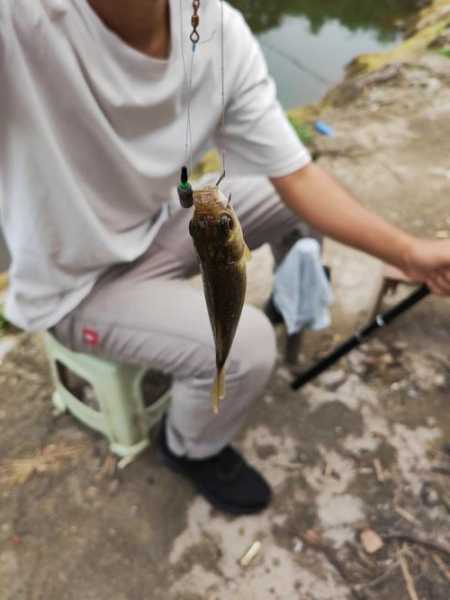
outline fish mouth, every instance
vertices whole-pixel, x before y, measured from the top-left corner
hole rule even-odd
[[[226,208],[226,200],[216,187],[212,187],[196,191],[194,191],[194,201],[195,211],[200,215],[205,215],[207,214],[217,216]]]

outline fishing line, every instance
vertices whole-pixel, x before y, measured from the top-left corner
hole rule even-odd
[[[191,114],[192,92],[192,88],[194,68],[195,50],[195,45],[193,45],[192,50],[190,69],[190,73],[188,87],[188,94],[187,119],[187,133],[189,137],[189,172],[192,172],[193,168],[193,151],[192,128]]]
[[[288,61],[301,72],[309,75],[313,78],[322,83],[327,85],[331,85],[334,83],[319,73],[313,70],[296,58],[287,53],[278,47],[274,46],[267,42],[260,40],[260,44],[264,47],[277,54]]]
[[[225,76],[224,53],[224,0],[220,0],[220,66],[221,88],[222,118],[221,116],[221,130],[224,135],[225,129]],[[226,170],[225,159],[225,149],[222,152],[222,170],[224,174]]]
[[[200,40],[200,36],[197,30],[200,21],[198,13],[200,6],[200,0],[192,0],[193,14],[191,18],[192,31],[189,37],[192,44],[192,51],[189,70],[188,69],[184,46],[183,5],[183,0],[179,0],[180,20],[180,36],[181,52],[184,80],[184,101],[187,106],[186,110],[185,153],[185,164],[189,166],[189,172],[193,171],[193,147],[192,124],[192,96],[195,56],[196,48]],[[224,44],[224,0],[219,0],[220,4],[220,27],[219,46],[220,68],[220,87],[221,109],[221,121],[219,129],[223,133],[225,129],[225,70],[224,57],[225,53]],[[223,151],[221,156],[222,160],[222,172],[225,173],[225,164],[226,162],[225,151]]]
[[[192,171],[193,155],[191,110],[192,90],[193,72],[194,68],[195,44],[193,44],[192,49],[190,68],[190,74],[188,75],[184,44],[184,32],[183,19],[184,15],[183,10],[183,0],[179,0],[180,16],[180,40],[183,69],[184,79],[184,100],[187,105],[187,112],[185,138],[185,165],[189,164],[189,170]]]

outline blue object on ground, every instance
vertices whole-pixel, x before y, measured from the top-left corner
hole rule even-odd
[[[326,123],[322,121],[318,120],[314,123],[315,130],[319,133],[319,134],[330,137],[334,135],[334,132],[332,128]]]

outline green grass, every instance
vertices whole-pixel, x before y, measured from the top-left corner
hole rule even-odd
[[[314,135],[313,131],[310,125],[303,123],[296,122],[293,118],[289,116],[289,120],[291,124],[296,132],[300,140],[306,145],[308,145],[312,143]]]
[[[6,334],[9,327],[9,323],[5,317],[3,313],[3,307],[4,306],[0,305],[0,337]]]
[[[450,58],[450,48],[442,48],[438,50],[439,54],[440,54],[448,58]]]

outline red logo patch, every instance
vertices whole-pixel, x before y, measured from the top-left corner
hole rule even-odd
[[[82,332],[83,338],[84,343],[88,345],[93,347],[98,345],[99,341],[99,336],[97,332],[95,330],[87,328],[83,328]]]

